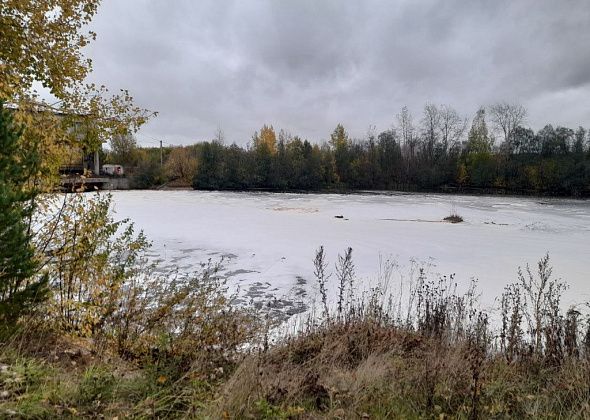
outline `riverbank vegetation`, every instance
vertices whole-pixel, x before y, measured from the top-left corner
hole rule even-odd
[[[489,418],[494,417],[545,418],[553,417],[584,418],[590,415],[590,325],[585,305],[563,310],[560,300],[567,284],[554,277],[547,256],[533,268],[526,267],[515,272],[515,282],[507,286],[492,313],[479,308],[476,284],[461,291],[452,277],[434,278],[419,264],[404,274],[400,289],[395,289],[394,265],[385,264],[378,282],[368,290],[358,281],[350,248],[339,257],[332,274],[321,247],[314,261],[318,292],[313,310],[293,327],[285,329],[266,316],[246,306],[235,305],[215,264],[207,264],[191,275],[155,272],[141,256],[146,244],[140,234],[134,235],[129,225],[118,234],[111,230],[114,222],[101,210],[98,217],[81,223],[104,223],[97,246],[83,247],[84,259],[72,258],[79,231],[64,240],[63,254],[47,265],[48,297],[13,323],[0,324],[0,416],[18,418],[121,417],[138,418],[253,418],[277,419],[346,418]],[[82,234],[81,243],[94,243],[90,236]]]
[[[124,157],[115,144],[110,159],[134,168],[135,185],[138,189],[170,183],[174,185],[210,190],[324,191],[383,190],[500,193],[575,196],[590,196],[590,138],[587,130],[581,127],[574,129],[547,125],[536,133],[525,125],[526,111],[522,106],[500,103],[477,111],[470,124],[450,106],[427,104],[417,124],[406,107],[398,115],[394,128],[378,133],[371,129],[363,139],[351,138],[341,124],[337,126],[326,143],[314,143],[281,130],[277,133],[272,126],[263,126],[244,147],[224,144],[222,134],[217,135],[215,140],[182,147],[152,148],[135,148]]]

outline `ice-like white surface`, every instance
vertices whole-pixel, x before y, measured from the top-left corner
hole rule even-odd
[[[352,246],[357,275],[367,283],[377,276],[381,259],[390,258],[407,265],[410,259],[432,260],[434,272],[442,274],[456,273],[458,282],[466,284],[472,276],[478,279],[483,303],[490,305],[507,283],[515,281],[517,268],[528,263],[532,266],[546,253],[550,253],[555,275],[571,284],[565,301],[590,301],[590,201],[503,197],[457,196],[428,194],[356,195],[284,194],[183,191],[119,191],[113,193],[116,217],[129,217],[153,242],[153,252],[161,257],[163,265],[178,266],[187,272],[199,262],[226,256],[226,271],[234,282],[245,286],[260,283],[264,292],[289,293],[295,289],[313,293],[313,257],[318,246],[324,245],[332,268],[338,254]],[[461,224],[440,223],[453,207],[466,220]]]

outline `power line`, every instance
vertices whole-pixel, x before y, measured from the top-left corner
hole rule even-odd
[[[154,145],[156,147],[164,145],[169,146],[173,146],[172,144],[167,142],[163,140],[160,140],[150,136],[143,134],[137,133],[136,135],[139,137],[143,137],[144,139],[140,139],[141,143]],[[146,140],[145,138],[149,139],[150,140]]]

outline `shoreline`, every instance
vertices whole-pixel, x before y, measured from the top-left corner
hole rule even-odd
[[[519,193],[511,191],[488,189],[477,189],[469,188],[451,191],[446,188],[442,189],[424,190],[407,190],[399,189],[391,190],[341,189],[329,189],[311,190],[289,189],[256,188],[244,189],[196,189],[189,186],[172,187],[166,186],[157,188],[130,188],[131,191],[192,191],[217,192],[230,192],[253,193],[260,192],[282,194],[306,194],[329,195],[367,195],[390,196],[422,194],[436,194],[452,196],[464,196],[534,198],[557,199],[569,199],[577,201],[586,201],[590,200],[590,193],[576,196],[568,194],[524,192]]]

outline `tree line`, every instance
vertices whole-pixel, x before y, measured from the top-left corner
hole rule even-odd
[[[341,124],[337,125],[327,141],[317,144],[282,130],[277,132],[272,125],[264,125],[245,147],[224,144],[223,135],[220,131],[214,140],[183,147],[169,147],[161,151],[155,148],[137,148],[132,152],[124,152],[122,147],[112,143],[109,159],[135,166],[134,181],[135,187],[144,188],[171,181],[203,190],[250,190],[257,189],[283,191],[369,190],[497,192],[581,196],[590,196],[590,133],[582,127],[575,129],[548,124],[536,132],[525,126],[527,113],[524,107],[515,104],[499,103],[478,110],[470,123],[450,106],[429,104],[425,105],[421,118],[415,118],[405,106],[398,115],[392,128],[378,133],[371,126],[364,138],[352,138]]]

